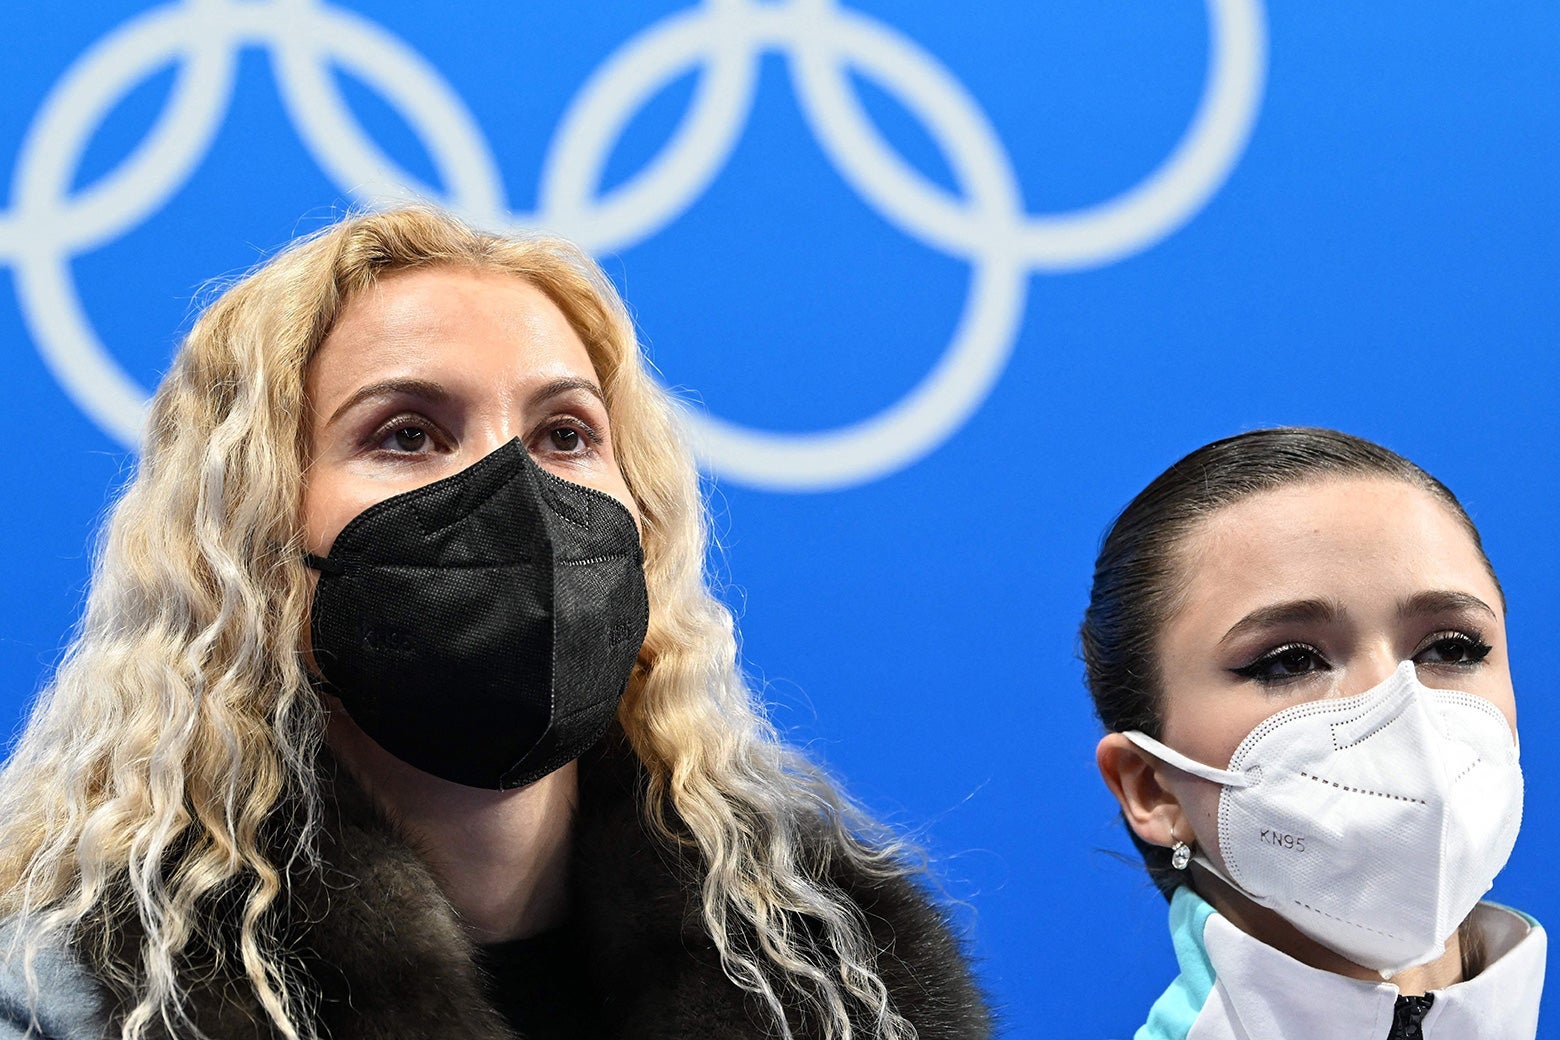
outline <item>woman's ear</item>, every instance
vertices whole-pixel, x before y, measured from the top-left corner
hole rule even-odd
[[[1096,750],[1097,766],[1104,781],[1119,803],[1127,823],[1143,841],[1168,848],[1179,838],[1189,841],[1192,831],[1179,801],[1162,781],[1161,772],[1165,766],[1119,733],[1110,732],[1101,739]]]

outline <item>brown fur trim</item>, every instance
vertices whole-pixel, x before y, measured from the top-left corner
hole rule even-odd
[[[300,980],[311,995],[322,1034],[334,1040],[518,1040],[484,994],[472,946],[421,858],[349,777],[337,776],[329,785],[322,851],[326,871],[293,880],[284,931]],[[698,907],[699,866],[694,856],[652,834],[640,811],[643,774],[619,735],[581,760],[581,796],[571,864],[574,945],[602,1006],[592,1010],[600,1038],[623,1040],[756,1040],[776,1035],[759,1002],[726,978]],[[908,879],[865,879],[836,866],[830,879],[859,905],[881,954],[879,968],[898,1012],[916,1026],[921,1040],[979,1040],[990,1035],[989,1013],[943,916]],[[186,977],[189,1019],[207,1036],[224,1040],[271,1040],[275,1035],[234,959],[192,953]],[[98,961],[96,975],[136,964],[141,932],[121,918],[107,931],[109,963]],[[77,947],[88,952],[99,944],[87,940]]]

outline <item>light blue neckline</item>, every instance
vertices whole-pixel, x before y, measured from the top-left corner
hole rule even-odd
[[[1208,918],[1215,913],[1214,908],[1184,884],[1175,891],[1169,908],[1169,926],[1180,973],[1150,1009],[1146,1023],[1135,1033],[1134,1040],[1185,1040],[1208,998],[1215,981],[1215,972],[1206,950],[1204,934]]]

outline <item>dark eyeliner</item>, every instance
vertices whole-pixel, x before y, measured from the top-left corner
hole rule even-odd
[[[1295,681],[1315,671],[1325,670],[1325,660],[1318,649],[1312,645],[1301,642],[1289,642],[1265,651],[1248,664],[1228,669],[1230,672],[1248,680],[1268,685],[1275,685]],[[1309,653],[1319,662],[1323,664],[1324,668],[1314,668],[1307,671],[1278,676],[1265,674],[1266,669],[1285,655],[1296,651],[1304,651]]]
[[[1468,668],[1482,663],[1494,647],[1484,639],[1481,631],[1445,630],[1428,637],[1414,653],[1413,657],[1416,661],[1423,654],[1443,644],[1455,644],[1461,647],[1467,658],[1462,661],[1441,661],[1425,662],[1426,666],[1449,668]]]

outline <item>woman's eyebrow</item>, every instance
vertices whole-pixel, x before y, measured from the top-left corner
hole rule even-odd
[[[574,391],[583,391],[595,397],[605,409],[606,403],[603,392],[599,386],[590,380],[578,377],[564,377],[550,381],[531,393],[529,403],[533,406],[553,397]]]
[[[325,424],[327,428],[349,410],[363,401],[379,397],[406,396],[420,398],[432,404],[440,404],[448,401],[451,396],[450,391],[440,383],[416,378],[387,380],[365,385],[354,392],[335,410]]]
[[[1347,613],[1341,604],[1333,600],[1315,599],[1306,599],[1279,603],[1252,611],[1233,625],[1219,641],[1221,646],[1248,632],[1280,624],[1295,623],[1334,623]]]
[[[1489,615],[1493,619],[1498,619],[1497,612],[1481,599],[1469,593],[1452,590],[1432,590],[1417,594],[1399,603],[1398,617],[1410,618],[1472,610]]]

